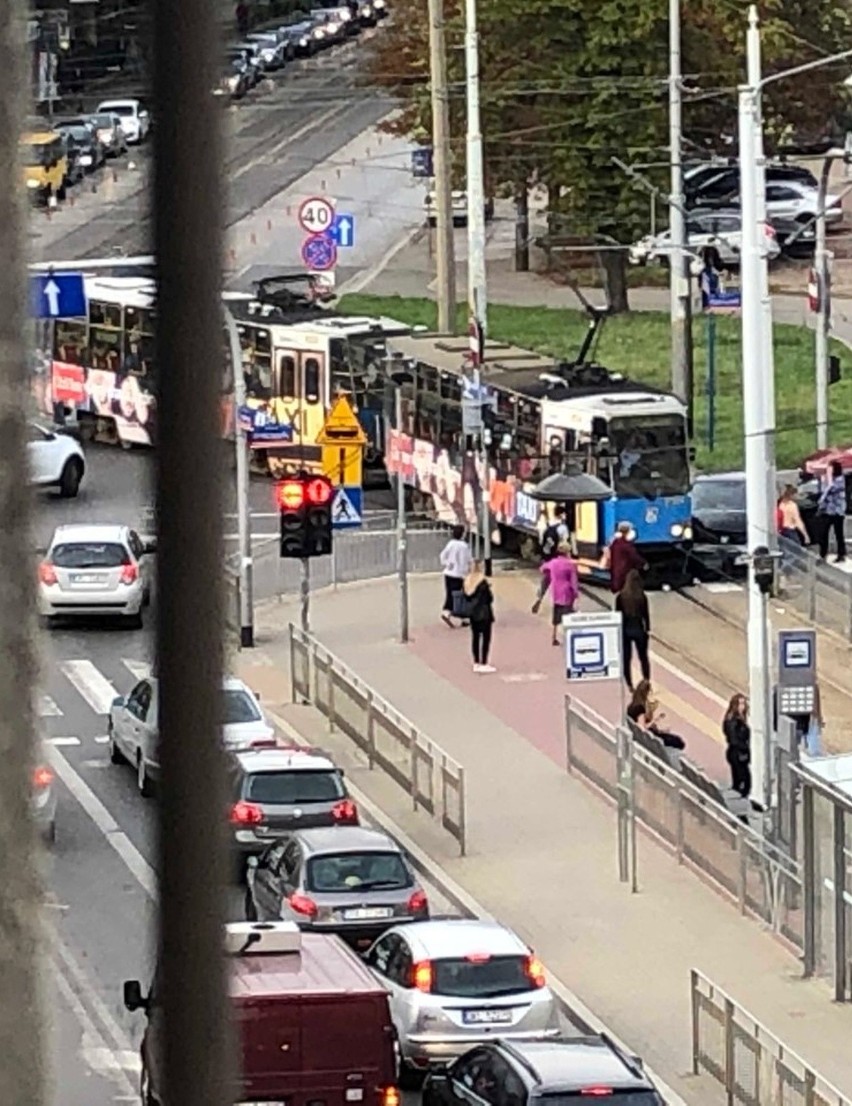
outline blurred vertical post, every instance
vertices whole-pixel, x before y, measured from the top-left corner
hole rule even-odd
[[[436,248],[438,328],[442,333],[454,334],[456,329],[456,279],[452,203],[452,160],[450,140],[449,97],[445,40],[445,22],[442,0],[428,0],[431,98],[433,130],[433,162],[437,244]]]
[[[223,813],[226,808],[224,761],[219,739],[223,641],[222,471],[216,462],[223,454],[220,396],[224,354],[221,292],[223,196],[221,119],[209,92],[215,83],[221,35],[209,0],[148,0],[152,17],[154,68],[154,159],[153,220],[157,275],[157,352],[160,387],[157,465],[158,561],[157,658],[160,691],[159,932],[164,1038],[161,1096],[165,1106],[231,1106],[234,1087],[223,944],[229,862]]]
[[[43,1016],[40,977],[46,965],[40,925],[41,912],[35,838],[29,807],[32,790],[34,703],[36,668],[33,617],[33,580],[30,489],[26,467],[26,419],[29,397],[25,333],[25,302],[24,213],[17,148],[25,114],[25,90],[28,86],[24,60],[24,35],[27,11],[21,0],[6,0],[0,7],[0,255],[4,261],[0,271],[0,412],[0,660],[0,800],[0,1101],[5,1106],[42,1106],[46,1101]]]

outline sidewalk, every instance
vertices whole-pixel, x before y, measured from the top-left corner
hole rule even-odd
[[[238,669],[271,711],[340,758],[351,779],[444,869],[489,911],[523,934],[557,978],[573,990],[679,1093],[700,1106],[720,1101],[720,1092],[690,1075],[689,969],[696,966],[846,1093],[852,1095],[852,1074],[845,1059],[852,1026],[852,1009],[833,1005],[825,985],[800,980],[800,967],[788,950],[642,836],[639,841],[640,894],[633,896],[616,879],[614,810],[565,773],[561,757],[562,719],[553,712],[566,687],[561,670],[562,652],[551,648],[546,620],[525,614],[533,590],[529,579],[497,578],[496,675],[475,677],[470,667],[468,634],[436,624],[441,580],[434,576],[411,580],[412,644],[406,648],[395,642],[397,596],[395,580],[356,585],[313,596],[312,628],[321,641],[467,768],[469,857],[458,859],[452,841],[422,815],[413,814],[406,796],[353,758],[349,741],[329,732],[313,708],[290,704],[285,626],[298,612],[291,602],[269,602],[258,611],[258,650],[241,655]],[[657,662],[658,680],[675,726],[675,709],[688,742],[708,758],[720,755],[705,727],[719,729],[717,699],[685,674],[671,671]],[[613,711],[599,687],[593,705]]]

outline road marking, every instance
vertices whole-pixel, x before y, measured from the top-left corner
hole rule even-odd
[[[109,741],[109,735],[98,735],[93,738],[94,742],[100,744],[107,744]]]
[[[157,882],[154,870],[132,843],[94,792],[59,751],[48,749],[49,758],[56,774],[96,825],[110,845],[121,858],[140,884],[151,897],[156,896]]]
[[[689,686],[694,690],[700,693],[720,707],[727,708],[728,701],[688,674],[682,668],[660,656],[658,652],[652,650],[651,655],[654,662]]]
[[[498,676],[501,681],[509,683],[527,683],[544,681],[550,678],[546,673],[538,672],[527,672],[525,673],[515,673]]]
[[[134,678],[138,681],[151,677],[152,667],[150,662],[127,658],[122,658],[122,662]]]
[[[58,667],[97,714],[107,715],[114,699],[118,697],[118,693],[112,684],[90,660],[68,660],[60,663]]]
[[[743,590],[741,585],[736,583],[723,581],[715,582],[712,581],[701,585],[701,588],[712,594],[723,594],[738,593]]]
[[[56,747],[61,747],[80,746],[81,742],[80,738],[71,736],[65,737],[49,737],[44,739],[46,744]]]
[[[54,700],[49,696],[43,694],[40,698],[37,711],[39,717],[61,717],[63,713]]]
[[[342,114],[352,105],[347,101],[343,105],[337,104],[317,118],[308,122],[278,143],[247,162],[229,177],[233,183],[260,164],[273,162],[280,151],[310,132],[318,129],[336,115]],[[253,212],[239,222],[245,222]]]

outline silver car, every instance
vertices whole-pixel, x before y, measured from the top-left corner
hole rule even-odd
[[[90,121],[96,130],[97,136],[104,149],[106,157],[117,157],[128,152],[128,143],[118,115],[108,112],[100,112],[89,117]]]
[[[37,599],[39,615],[49,623],[57,617],[82,616],[122,616],[138,628],[142,627],[144,606],[149,602],[152,584],[154,544],[143,542],[135,530],[123,525],[63,525],[56,529],[44,559],[39,566]]]
[[[433,1063],[443,1063],[465,1052],[471,1045],[488,1039],[525,1040],[556,1038],[560,1035],[557,1003],[546,982],[543,967],[525,943],[511,931],[498,923],[475,920],[454,919],[427,921],[391,928],[368,950],[365,960],[389,991],[391,1012],[398,1039],[401,1081],[411,1084]]]

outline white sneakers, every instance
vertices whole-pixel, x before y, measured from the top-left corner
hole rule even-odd
[[[473,666],[473,672],[481,674],[494,673],[496,670],[495,666],[488,664],[475,664]]]

